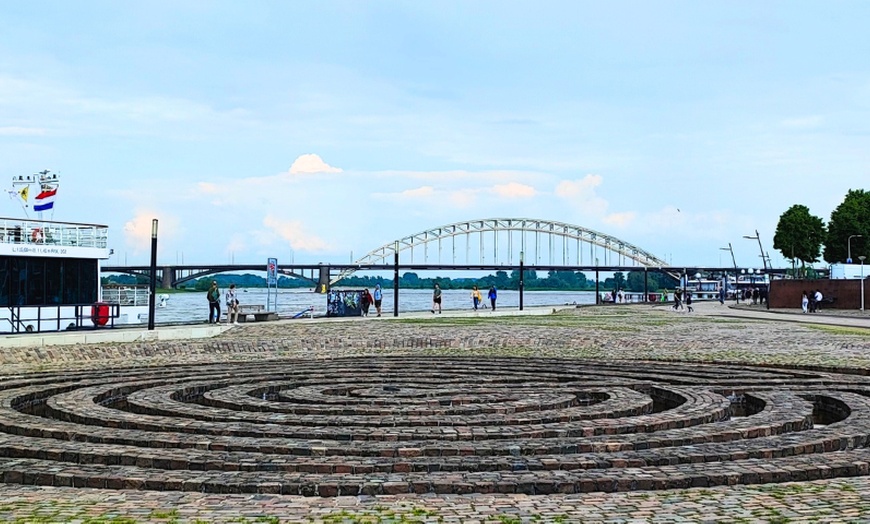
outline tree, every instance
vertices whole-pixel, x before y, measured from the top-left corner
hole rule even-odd
[[[850,235],[860,235],[864,238],[852,239],[852,256],[854,260],[859,256],[869,256],[868,241],[870,241],[870,192],[862,190],[850,190],[845,197],[843,202],[832,212],[828,225],[824,251],[824,258],[828,263],[845,262],[847,255]]]
[[[822,245],[826,234],[824,222],[821,218],[811,215],[808,208],[803,205],[793,205],[781,215],[775,233],[773,247],[781,252],[784,258],[801,261],[803,267],[807,262],[811,263],[818,261]]]

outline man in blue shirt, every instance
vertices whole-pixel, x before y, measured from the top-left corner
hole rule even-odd
[[[377,314],[376,316],[379,317],[381,316],[382,292],[380,284],[376,284],[373,296]]]

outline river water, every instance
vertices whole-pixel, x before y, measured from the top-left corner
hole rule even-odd
[[[156,308],[155,321],[160,323],[205,321],[208,314],[208,305],[205,292],[180,292],[169,294],[165,307]],[[290,317],[313,306],[315,316],[326,314],[327,297],[308,290],[288,290],[282,289],[276,293],[274,289],[270,300],[276,304],[279,317]],[[523,298],[524,306],[550,306],[570,304],[594,304],[596,293],[588,291],[526,291]],[[432,306],[432,290],[404,289],[399,291],[399,311],[429,311]],[[447,310],[472,309],[471,290],[444,290],[442,296],[442,309]],[[264,288],[237,289],[237,296],[241,304],[258,305],[267,305],[267,292]],[[518,308],[519,300],[519,291],[501,290],[498,293],[497,308]],[[393,312],[393,296],[392,289],[384,289],[382,314],[391,316]],[[488,306],[490,301],[485,298],[488,290],[482,288],[481,293]],[[225,318],[225,311],[222,303],[222,312]]]

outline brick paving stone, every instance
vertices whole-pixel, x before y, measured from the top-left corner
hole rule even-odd
[[[403,512],[422,521],[497,522],[500,517],[517,517],[522,521],[679,522],[846,517],[870,522],[870,385],[868,381],[870,338],[856,330],[716,317],[724,311],[704,303],[693,316],[647,306],[581,308],[545,317],[442,318],[365,324],[366,338],[346,334],[364,324],[320,322],[257,324],[225,332],[218,339],[70,346],[48,352],[5,347],[0,354],[0,519],[36,519],[48,508],[65,520],[122,516],[149,522],[173,507],[178,521],[226,521],[274,517],[292,523],[336,517],[383,519]]]

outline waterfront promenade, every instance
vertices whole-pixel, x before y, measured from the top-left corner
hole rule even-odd
[[[518,311],[446,312],[442,315],[410,314],[399,317],[265,322],[181,334],[176,327],[159,328],[163,335],[126,340],[32,347],[7,342],[0,352],[5,384],[13,380],[12,375],[41,371],[124,373],[147,373],[149,367],[188,364],[199,366],[236,366],[240,373],[248,366],[291,359],[299,366],[330,370],[354,357],[366,359],[399,358],[406,366],[416,366],[422,382],[427,377],[427,363],[441,359],[478,365],[491,360],[536,369],[543,365],[542,377],[550,373],[555,359],[577,360],[593,371],[615,365],[635,366],[653,376],[672,366],[701,366],[677,368],[675,376],[708,373],[748,378],[754,373],[735,365],[741,363],[804,370],[827,370],[841,379],[836,370],[852,369],[859,373],[870,372],[870,317],[833,313],[812,315],[766,311],[759,307],[732,308],[713,303],[698,303],[694,314],[675,312],[666,306],[618,305],[564,309],[535,308],[518,315]],[[51,487],[0,484],[0,520],[50,522],[127,519],[131,522],[492,522],[870,522],[870,477],[865,477],[870,458],[860,454],[849,460],[862,465],[835,476],[836,454],[809,455],[808,481],[690,488],[529,495],[520,493],[442,493],[312,497],[266,494],[216,494],[195,492]],[[850,397],[857,428],[863,416],[859,398]],[[709,464],[710,474],[735,467],[727,462]],[[772,470],[761,461],[755,468],[759,479]],[[848,376],[857,389],[867,380],[861,374]],[[795,404],[783,416],[805,409]],[[601,435],[601,443],[614,442]]]

